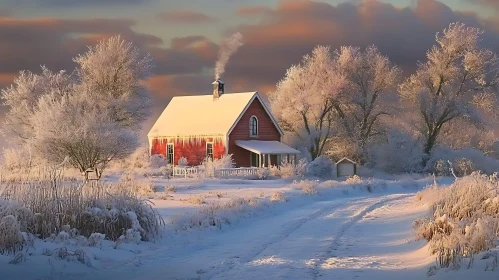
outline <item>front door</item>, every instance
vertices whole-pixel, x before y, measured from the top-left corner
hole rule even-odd
[[[252,152],[249,153],[251,153],[251,157],[250,164],[251,162],[251,167],[260,167],[260,155]]]

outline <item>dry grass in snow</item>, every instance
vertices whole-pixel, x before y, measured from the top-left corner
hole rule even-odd
[[[141,187],[132,182],[124,182],[103,184],[97,183],[65,182],[54,180],[48,181],[17,183],[10,183],[0,197],[5,200],[0,200],[0,253],[14,253],[21,250],[26,245],[30,235],[42,238],[48,238],[56,242],[62,242],[71,238],[77,238],[82,245],[97,246],[104,238],[115,241],[120,240],[134,242],[141,241],[151,241],[160,237],[160,227],[162,223],[162,219],[147,201],[139,198],[138,193]]]
[[[260,198],[251,197],[247,198],[235,198],[225,202],[214,201],[202,206],[197,213],[182,216],[178,216],[173,222],[175,230],[186,230],[191,228],[208,227],[212,226],[221,228],[224,225],[229,225],[235,220],[249,214],[256,209],[261,208],[267,205],[267,201]]]
[[[417,194],[417,198],[431,205],[431,217],[429,218],[415,221],[414,225],[418,237],[429,240],[431,252],[437,256],[437,263],[441,267],[459,268],[464,259],[468,260],[468,268],[473,265],[474,256],[479,253],[493,248],[499,235],[499,179],[495,176],[489,176],[476,173],[469,176],[458,179],[451,185],[447,187],[439,187],[435,185]]]

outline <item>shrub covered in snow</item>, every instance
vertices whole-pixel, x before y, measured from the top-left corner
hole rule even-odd
[[[289,162],[283,161],[279,169],[281,173],[279,173],[281,178],[288,178],[303,177],[305,174],[307,163],[306,159],[301,159],[295,164]]]
[[[224,155],[219,159],[215,159],[213,160],[213,164],[214,168],[233,168],[235,167],[235,163],[233,159],[233,155],[231,154],[227,154],[229,155]]]
[[[183,167],[189,166],[187,165],[189,164],[187,158],[183,157],[180,157],[178,161],[178,166]]]
[[[467,257],[473,259],[473,256],[494,246],[494,242],[499,236],[499,179],[495,176],[488,176],[477,173],[456,180],[454,184],[448,187],[431,186],[418,194],[418,198],[432,205],[432,217],[415,221],[414,225],[418,237],[429,240],[431,252],[437,255],[439,265],[443,267],[459,267],[460,258]]]
[[[107,168],[108,172],[113,173],[120,173],[124,171],[128,174],[139,175],[142,177],[151,177],[156,176],[165,177],[171,174],[172,166],[168,164],[166,157],[160,154],[149,155],[149,147],[139,147],[133,154],[127,158],[113,163]]]
[[[379,169],[385,172],[392,174],[410,172],[419,172],[423,169],[422,160],[424,155],[423,150],[420,144],[410,133],[401,129],[393,128],[388,131],[385,141],[369,148],[369,154],[370,158],[368,164],[371,167]]]
[[[269,178],[270,174],[270,170],[267,168],[259,168],[257,171],[258,178],[262,180],[265,180]]]
[[[270,199],[272,201],[279,202],[283,202],[287,201],[287,199],[284,192],[282,191],[277,191],[273,193]]]
[[[317,194],[317,182],[308,180],[303,180],[299,181],[295,181],[291,184],[291,188],[293,189],[297,189],[302,190],[304,194],[311,195]]]
[[[213,168],[217,169],[226,168],[233,168],[235,167],[235,163],[232,157],[232,153],[227,155],[223,155],[221,158],[217,159],[218,158],[213,159],[209,157],[206,157],[201,164],[204,168]]]
[[[20,230],[20,225],[18,220],[12,215],[1,217],[0,222],[0,254],[11,253],[15,253],[23,249],[24,246],[23,237]]]
[[[278,166],[272,165],[268,167],[269,172],[269,176],[274,177],[279,177],[281,176],[281,172]]]
[[[13,254],[22,250],[29,240],[27,230],[33,226],[34,216],[32,211],[16,203],[0,200],[0,254]]]
[[[326,179],[330,178],[333,176],[334,164],[331,160],[324,156],[320,156],[315,159],[308,164],[306,170],[306,175],[309,176]]]
[[[499,170],[499,160],[484,155],[481,151],[469,148],[460,150],[455,150],[447,148],[439,147],[435,149],[427,163],[426,168],[429,171],[438,175],[449,176],[451,175],[451,167],[457,177],[470,175],[473,171],[480,171],[488,174],[492,174],[498,170]]]
[[[357,184],[362,183],[362,181],[361,177],[357,175],[352,175],[354,176],[349,176],[346,180],[345,182],[348,184]]]

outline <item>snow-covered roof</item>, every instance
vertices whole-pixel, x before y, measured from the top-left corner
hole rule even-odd
[[[238,140],[235,142],[237,146],[258,154],[299,154],[299,151],[288,146],[280,142],[276,141],[270,141],[248,140]]]
[[[336,162],[336,164],[342,163],[344,162],[348,162],[353,164],[357,164],[356,162],[346,157],[343,158]]]
[[[225,135],[229,133],[233,126],[250,103],[254,98],[258,97],[258,92],[247,92],[243,93],[225,93],[215,100],[212,94],[208,95],[188,96],[173,97],[171,101],[157,120],[148,134],[148,137],[161,137],[194,136]]]

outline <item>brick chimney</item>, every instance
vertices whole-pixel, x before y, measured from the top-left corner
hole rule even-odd
[[[213,98],[216,99],[217,99],[224,94],[224,87],[225,83],[219,79],[218,79],[212,83],[213,85]]]

